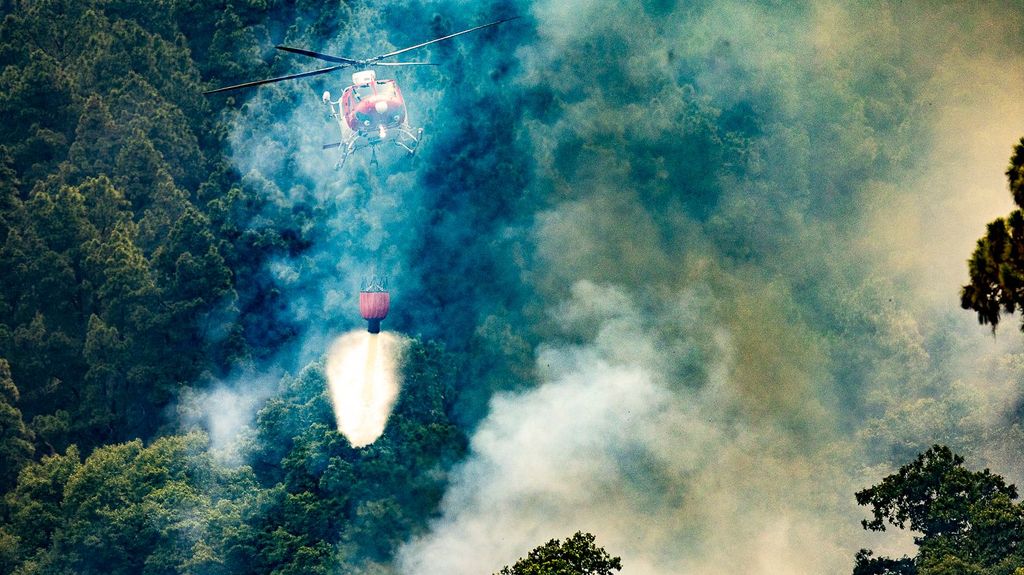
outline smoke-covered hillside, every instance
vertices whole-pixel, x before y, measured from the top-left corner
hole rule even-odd
[[[1011,320],[994,335],[958,304],[971,250],[989,222],[1012,208],[1003,172],[1024,127],[1024,7],[1018,2],[877,2],[467,1],[35,0],[2,2],[0,36],[0,407],[2,430],[0,571],[16,573],[493,573],[548,539],[588,530],[634,574],[848,573],[861,546],[896,555],[912,551],[910,537],[883,539],[862,529],[854,494],[939,442],[1015,482],[1021,481],[1022,340]],[[339,97],[349,71],[204,98],[203,89],[310,70],[321,64],[272,49],[277,43],[362,59],[512,15],[520,18],[410,54],[438,66],[377,69],[400,84],[413,125],[426,131],[416,157],[382,151],[378,168],[365,150],[335,170],[337,128],[320,99],[325,89]],[[383,326],[404,347],[396,368],[402,387],[382,436],[365,447],[340,432],[326,381],[371,363],[326,357],[341,334],[364,327],[357,306],[362,280],[371,273],[389,276],[391,310]]]

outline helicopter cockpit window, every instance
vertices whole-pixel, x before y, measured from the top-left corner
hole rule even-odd
[[[394,81],[377,81],[377,93],[385,96],[390,98],[396,96],[395,83]]]
[[[368,85],[358,85],[353,87],[353,94],[356,100],[359,101],[364,98],[374,95],[374,91],[372,86]]]

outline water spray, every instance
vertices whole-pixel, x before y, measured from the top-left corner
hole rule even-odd
[[[358,330],[344,334],[333,343],[329,352],[326,367],[329,390],[339,432],[346,436],[353,447],[363,447],[371,444],[382,435],[400,389],[400,380],[398,372],[399,358],[407,339],[392,333],[374,333]]]

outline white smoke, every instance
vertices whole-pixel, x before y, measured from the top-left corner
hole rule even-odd
[[[408,543],[399,554],[400,569],[409,575],[494,573],[545,541],[587,530],[634,575],[849,573],[859,547],[894,556],[915,552],[907,534],[863,532],[853,494],[893,471],[887,458],[912,457],[919,447],[942,441],[959,450],[974,447],[975,464],[1014,477],[1007,440],[995,441],[1022,395],[1019,360],[1006,355],[1022,343],[1012,327],[994,343],[956,303],[957,286],[966,280],[965,260],[988,220],[1010,209],[1002,173],[1014,139],[1022,132],[1022,64],[1000,52],[998,36],[1011,37],[1020,29],[978,11],[979,50],[961,50],[957,40],[932,34],[957,16],[911,7],[932,25],[909,24],[876,5],[852,8],[822,4],[806,16],[730,1],[671,11],[657,22],[622,2],[533,3],[541,41],[521,49],[528,66],[521,79],[526,86],[552,85],[562,89],[561,121],[526,124],[542,174],[546,169],[565,199],[535,217],[534,233],[544,278],[536,283],[550,302],[575,282],[569,302],[553,311],[576,346],[550,343],[537,354],[542,387],[521,394],[498,396],[473,437],[470,457],[455,473],[432,532]],[[662,158],[629,156],[622,141],[640,146],[679,130],[687,112],[672,83],[638,107],[609,105],[617,84],[594,81],[603,70],[635,60],[652,92],[674,73],[672,53],[701,53],[694,75],[701,94],[724,106],[755,94],[760,81],[783,87],[778,107],[793,126],[770,128],[781,149],[805,150],[799,154],[764,149],[765,188],[754,182],[727,188],[712,225],[664,215],[648,197],[657,193],[684,201],[686,191],[630,179],[630,163],[655,162]],[[870,75],[903,50],[923,55],[905,67],[930,79],[886,125],[844,116],[890,90]],[[800,206],[805,173],[850,186],[857,200],[823,218]],[[770,245],[781,229],[787,234],[766,264],[745,265],[714,253],[718,247]],[[569,173],[558,162],[559,145],[582,139],[586,167]],[[834,308],[823,314],[801,291],[821,278]],[[914,161],[876,169],[872,160],[886,146],[895,159],[911,153]],[[578,54],[597,55],[606,41],[616,57],[596,66]],[[665,315],[662,305],[675,297],[688,309]],[[729,233],[712,236],[716,222],[730,222]],[[822,202],[829,190],[812,187],[813,202]],[[712,54],[744,66],[715,65]],[[848,83],[844,75],[865,74],[862,82]],[[786,204],[781,217],[770,209]]]
[[[183,393],[176,407],[178,418],[186,428],[203,428],[209,436],[211,452],[223,463],[238,464],[245,460],[241,452],[256,413],[266,399],[276,391],[280,374],[272,373],[260,376],[240,375],[233,379],[218,383],[207,390],[199,391],[191,390]]]
[[[1012,324],[998,346],[956,305],[956,287],[966,279],[964,261],[986,222],[1010,208],[1002,174],[1010,146],[1024,129],[1024,66],[1015,54],[1002,54],[1004,39],[1019,36],[1017,18],[968,13],[974,26],[955,26],[960,8],[917,5],[894,12],[872,3],[817,3],[810,16],[729,0],[672,10],[672,4],[590,0],[523,4],[537,19],[539,42],[517,48],[524,66],[516,88],[554,87],[560,120],[526,120],[522,137],[532,143],[539,177],[559,182],[546,211],[535,216],[537,265],[531,272],[540,302],[562,300],[567,287],[579,279],[567,304],[556,311],[577,345],[549,344],[537,356],[543,385],[529,392],[496,397],[472,440],[472,454],[454,476],[441,513],[430,534],[411,542],[399,553],[402,571],[411,574],[490,574],[548,539],[582,530],[597,534],[598,544],[621,556],[629,573],[848,573],[858,547],[872,547],[881,554],[902,554],[881,544],[857,524],[865,512],[854,505],[852,492],[876,482],[891,469],[865,467],[866,451],[957,440],[976,431],[996,433],[1022,393],[1020,358],[1002,368],[978,368],[1021,346]],[[387,186],[354,182],[354,170],[330,174],[317,147],[324,140],[324,120],[306,112],[319,106],[313,89],[275,137],[297,142],[299,172],[318,183],[310,202],[329,217],[314,256],[292,262],[280,277],[293,312],[316,328],[347,302],[352,291],[327,287],[356,276],[382,245],[400,245],[428,212],[417,210],[419,190],[405,174],[388,176]],[[722,107],[776,94],[763,147],[752,148],[766,181],[723,183],[722,206],[709,226],[665,214],[644,203],[653,193],[685,201],[685,193],[656,180],[679,167],[668,164],[654,171],[654,182],[629,181],[629,165],[673,160],[629,155],[636,144],[687,130],[688,109],[706,99]],[[373,442],[391,410],[379,404],[390,392],[367,380],[368,334],[354,334],[347,347],[340,341],[327,368],[340,429],[353,443]],[[904,153],[917,159],[892,173],[867,172],[868,181],[853,184],[857,207],[822,218],[802,209],[802,189],[820,203],[845,198],[826,188],[807,187],[807,173],[833,184],[850,166],[871,165],[880,143],[894,149],[904,130],[925,126],[920,138],[906,138],[908,149],[888,152],[898,160]],[[906,109],[877,108],[902,91],[902,79],[884,85],[871,74],[890,71],[888,61],[914,54],[903,67],[930,80],[924,93],[909,94]],[[820,326],[834,317],[802,302],[800,289],[826,276],[836,314],[847,318],[848,328]],[[772,252],[773,260],[759,269],[717,256],[714,243],[734,234],[739,247]],[[421,86],[403,82],[416,114],[443,129],[441,101]],[[579,139],[590,170],[563,174],[555,161],[560,143]],[[241,145],[241,170],[288,171],[264,151],[278,148]],[[624,78],[599,79],[603,69],[627,68],[641,105],[620,105],[614,94]],[[659,301],[678,299],[684,309],[655,321],[629,303],[645,296]],[[892,134],[861,119],[864,110],[893,117]],[[842,363],[864,370],[847,375],[837,368],[840,350],[862,360]],[[301,187],[281,188],[282,201],[307,201]],[[399,254],[384,257],[394,275],[405,265]],[[701,98],[693,98],[678,84],[693,81]],[[612,40],[603,61],[590,48]],[[666,12],[654,18],[642,9],[661,4]],[[317,352],[323,348],[308,332],[304,340]],[[689,72],[678,61],[705,63]]]
[[[771,574],[840,572],[849,562],[850,550],[839,543],[860,531],[855,522],[838,521],[853,507],[848,483],[841,476],[843,454],[798,446],[780,427],[767,423],[756,429],[728,415],[741,407],[734,380],[730,335],[717,334],[718,360],[705,387],[680,387],[670,380],[671,362],[624,290],[583,281],[574,286],[572,299],[558,314],[571,324],[600,326],[591,345],[543,348],[538,359],[545,384],[527,393],[495,397],[490,414],[473,437],[471,458],[457,473],[443,505],[444,513],[429,536],[409,543],[400,553],[401,572],[413,575],[493,573],[542,542],[581,530],[595,533],[599,545],[625,558],[629,573],[652,574],[757,572]],[[834,493],[823,486],[840,485]]]
[[[398,358],[407,340],[390,332],[371,334],[363,330],[357,330],[339,337],[332,345],[326,362],[326,374],[339,432],[346,436],[353,447],[363,447],[376,441],[383,432],[400,389],[400,380],[398,374]]]

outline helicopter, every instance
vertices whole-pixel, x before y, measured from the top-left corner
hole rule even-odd
[[[334,167],[340,169],[355,151],[369,147],[372,152],[371,164],[377,164],[376,147],[385,142],[395,144],[410,156],[414,155],[422,138],[423,128],[413,128],[409,122],[408,111],[397,82],[393,79],[378,79],[373,66],[412,66],[435,65],[429,62],[389,62],[384,60],[465,34],[519,18],[514,16],[477,26],[401,49],[368,58],[360,59],[336,56],[278,44],[275,49],[333,63],[335,65],[310,71],[229,86],[203,92],[204,96],[289,80],[322,75],[348,68],[357,69],[352,75],[352,82],[337,100],[333,100],[329,91],[323,92],[322,101],[329,109],[331,117],[336,121],[341,133],[341,141],[323,145],[324,150],[341,149],[340,159]]]

